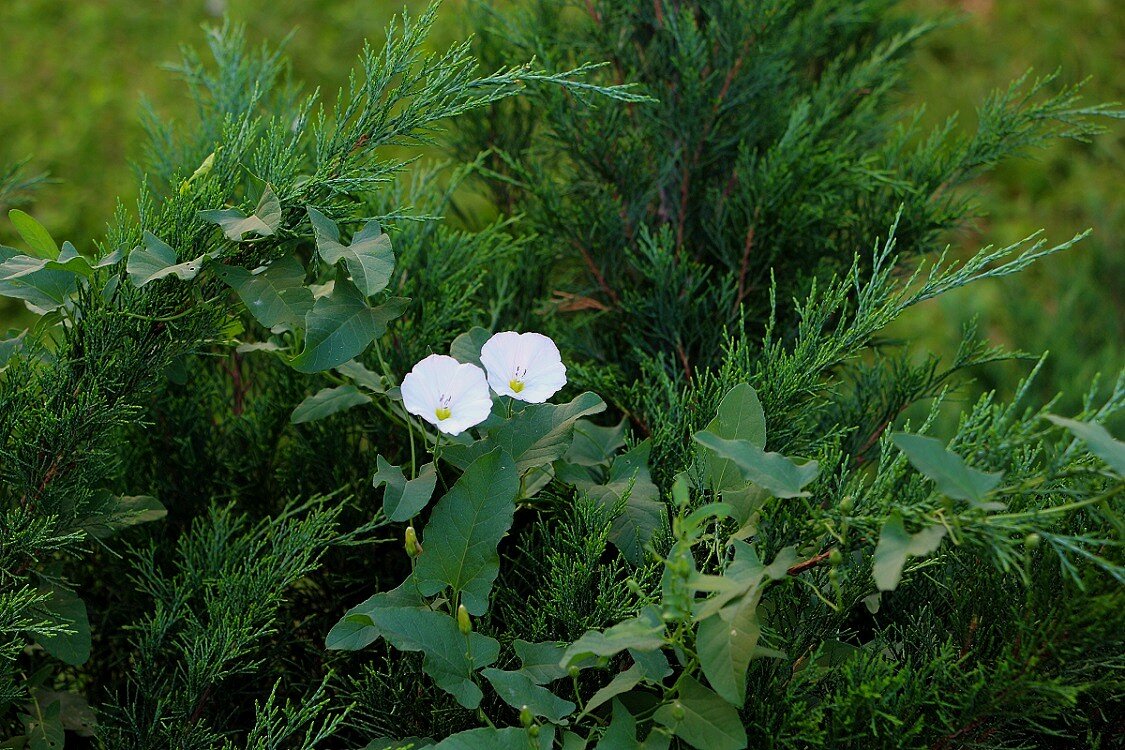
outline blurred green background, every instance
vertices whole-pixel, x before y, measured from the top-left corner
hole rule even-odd
[[[288,47],[296,78],[331,92],[343,81],[365,37],[379,43],[385,22],[405,3],[372,0],[94,0],[2,0],[0,10],[0,164],[31,156],[30,169],[48,172],[54,181],[36,193],[29,210],[57,236],[80,245],[101,234],[119,196],[129,206],[137,193],[132,164],[142,154],[141,101],[146,96],[159,113],[181,119],[191,114],[175,77],[160,66],[177,59],[179,44],[203,45],[201,25],[218,21],[224,13],[247,24],[252,39],[275,42],[294,32]],[[1002,167],[976,184],[984,218],[948,239],[962,255],[986,243],[1007,244],[1042,227],[1057,241],[1090,226],[1096,233],[1076,249],[1006,281],[971,287],[914,310],[894,332],[940,354],[955,347],[961,323],[976,315],[989,339],[1016,349],[1053,352],[1036,394],[1043,397],[1065,389],[1070,410],[1098,370],[1113,375],[1122,365],[1125,312],[1125,127],[1118,126],[1089,144],[1060,143]],[[959,110],[962,128],[974,126],[974,104],[1031,67],[1044,74],[1059,68],[1066,83],[1088,78],[1089,101],[1125,101],[1125,5],[1116,0],[906,0],[903,7],[924,14],[953,13],[959,22],[930,36],[917,60],[903,106],[926,104],[928,121],[936,123]],[[1029,365],[1007,362],[976,373],[981,385],[1009,393]],[[465,34],[460,0],[446,0],[435,45]],[[28,319],[18,307],[0,307],[0,330]],[[0,219],[0,243],[13,244],[15,236],[8,222]]]

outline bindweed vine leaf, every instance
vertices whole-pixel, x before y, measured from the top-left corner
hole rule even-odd
[[[408,301],[402,298],[392,298],[377,307],[370,307],[358,289],[347,279],[337,279],[331,292],[315,300],[305,320],[306,333],[304,350],[290,361],[291,366],[298,371],[307,373],[318,372],[338,367],[363,352],[370,343],[385,332],[388,324],[404,312]]]
[[[998,472],[985,472],[969,467],[960,456],[950,451],[937,439],[920,435],[904,433],[894,433],[891,440],[905,454],[912,465],[925,476],[934,481],[936,490],[947,497],[969,501],[975,505],[982,505],[987,494],[1001,482],[1002,474]]]
[[[761,633],[757,615],[758,595],[746,594],[732,604],[699,623],[696,639],[696,649],[702,670],[712,688],[724,699],[736,707],[742,708],[746,700],[746,686],[747,672]]]
[[[648,651],[659,649],[663,645],[665,626],[658,613],[654,607],[645,607],[636,617],[619,623],[603,631],[592,630],[588,631],[565,650],[561,664],[566,667],[575,666],[589,657],[612,656],[629,649]]]
[[[371,615],[377,610],[392,608],[425,608],[425,604],[418,594],[413,582],[408,579],[394,590],[375,594],[347,611],[343,617],[336,623],[325,638],[325,648],[332,650],[343,650],[352,651],[364,648],[377,640],[382,634]]]
[[[903,568],[908,558],[927,555],[935,551],[939,546],[946,533],[946,527],[940,524],[928,527],[915,534],[911,534],[905,530],[902,515],[897,511],[893,511],[882,530],[873,557],[873,577],[880,592],[894,590],[900,582]]]
[[[22,210],[13,208],[8,213],[10,219],[16,230],[27,244],[35,257],[52,260],[58,258],[60,251],[58,244],[42,224]]]
[[[798,464],[778,453],[768,452],[746,440],[726,440],[706,430],[694,434],[695,440],[721,458],[730,459],[741,473],[743,479],[752,482],[780,498],[805,497],[809,494],[802,489],[817,477],[819,470],[816,460]]]
[[[386,483],[383,502],[384,513],[391,520],[397,522],[405,521],[417,515],[429,502],[436,486],[437,477],[435,465],[431,462],[423,465],[414,479],[407,480],[400,467],[392,465],[381,456],[377,456],[377,471],[373,479],[373,486],[377,488]]]
[[[420,651],[424,654],[423,669],[439,687],[448,692],[465,708],[474,709],[480,705],[483,693],[473,680],[474,672],[495,662],[499,655],[500,642],[476,632],[465,635],[460,631],[454,618],[446,614],[427,609],[407,608],[376,608],[369,613],[372,623],[382,637],[399,651]]]
[[[351,245],[342,244],[337,225],[310,205],[307,209],[313,229],[319,255],[327,264],[334,265],[342,260],[345,264],[355,285],[367,296],[374,295],[387,287],[394,269],[395,260],[389,235],[382,232],[377,222],[371,221],[353,235]]]
[[[718,695],[686,674],[679,682],[679,694],[670,705],[663,705],[654,715],[655,722],[670,729],[675,735],[693,747],[703,750],[741,750],[747,746],[748,738],[737,710]]]
[[[567,676],[567,671],[559,665],[564,655],[564,649],[553,642],[533,643],[517,639],[511,644],[521,663],[520,671],[526,674],[537,684],[545,684]]]
[[[77,290],[77,280],[74,272],[49,267],[49,261],[32,259],[4,246],[0,246],[0,296],[22,300],[35,311],[43,314],[59,309]],[[35,267],[28,271],[29,263]]]
[[[726,440],[744,440],[764,450],[766,442],[766,426],[765,415],[755,390],[747,384],[740,384],[729,391],[720,402],[716,416],[706,427],[706,431]],[[707,458],[708,473],[712,488],[721,491],[743,486],[745,482],[735,462],[712,451]]]
[[[1053,423],[1066,429],[1086,443],[1091,453],[1102,459],[1118,476],[1125,477],[1125,443],[1116,439],[1100,424],[1069,419],[1053,415],[1046,415],[1047,419]]]
[[[200,211],[199,216],[206,221],[218,224],[227,238],[236,242],[242,242],[245,235],[252,234],[262,237],[271,236],[280,228],[282,217],[280,202],[271,186],[267,183],[253,214],[247,216],[239,209],[216,209]]]
[[[571,714],[576,708],[576,704],[571,701],[561,698],[546,688],[537,684],[526,674],[521,671],[506,671],[491,668],[482,670],[481,674],[492,686],[503,701],[517,710],[526,705],[533,715],[542,717],[553,723],[558,723]]]
[[[554,746],[555,727],[549,724],[540,727],[540,732],[534,744],[526,729],[512,727],[500,729],[486,727],[459,732],[426,749],[429,750],[535,750],[548,750]]]
[[[73,591],[56,586],[47,586],[44,590],[49,591],[51,595],[44,606],[52,618],[53,624],[64,626],[67,631],[51,635],[38,635],[36,641],[48,653],[67,664],[74,666],[82,665],[89,659],[91,651],[91,632],[85,604]]]
[[[471,615],[480,616],[487,612],[489,595],[499,571],[498,544],[511,527],[519,485],[519,476],[513,459],[500,449],[495,449],[471,464],[444,497],[435,505],[425,529],[422,542],[425,552],[419,557],[414,577],[422,594],[429,597],[449,587]]]
[[[595,394],[586,391],[567,404],[528,404],[509,419],[501,421],[495,426],[487,429],[485,438],[469,445],[452,445],[441,454],[453,464],[463,468],[483,454],[499,447],[514,459],[520,472],[550,463],[562,457],[570,446],[575,424],[580,418],[605,411],[605,402]]]
[[[348,384],[340,386],[325,388],[306,398],[294,409],[290,417],[290,422],[294,424],[300,424],[325,418],[333,414],[364,404],[371,402],[371,397],[361,391],[353,385]]]
[[[491,336],[490,332],[479,326],[474,326],[467,331],[457,336],[451,344],[449,354],[460,362],[482,366],[481,359],[481,350],[484,344]]]
[[[216,275],[236,292],[247,309],[262,326],[276,333],[285,330],[297,330],[303,327],[306,316],[312,308],[314,300],[311,289],[305,285],[305,269],[293,255],[287,255],[253,271],[233,266],[223,265],[218,268]]]
[[[605,427],[599,426],[585,419],[578,420],[574,425],[572,442],[562,460],[576,466],[591,467],[608,466],[618,451],[626,445],[624,437],[626,422],[624,418],[615,426]]]
[[[127,258],[126,269],[130,279],[135,286],[142,287],[153,281],[172,276],[184,281],[192,279],[198,275],[209,255],[205,254],[191,261],[179,262],[178,256],[173,248],[146,230],[143,234],[143,246],[134,248]]]

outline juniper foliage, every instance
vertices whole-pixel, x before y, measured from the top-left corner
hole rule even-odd
[[[984,104],[975,135],[923,134],[894,108],[899,73],[927,28],[892,12],[894,2],[531,2],[512,15],[487,11],[481,38],[432,56],[421,50],[437,9],[392,24],[383,47],[368,47],[333,108],[301,93],[278,51],[251,48],[234,24],[210,32],[211,62],[189,50],[177,71],[198,103],[198,123],[179,129],[150,114],[146,189],[135,216],[122,207],[96,253],[83,256],[22,213],[12,216],[29,250],[0,249],[0,290],[42,314],[31,331],[0,343],[0,722],[17,743],[49,748],[88,737],[106,747],[687,747],[923,747],[1109,746],[1121,731],[1124,446],[1099,427],[1125,406],[1125,379],[1070,421],[1030,401],[1027,386],[1007,402],[990,395],[965,412],[953,436],[926,436],[963,369],[1006,356],[967,331],[961,352],[946,364],[880,340],[903,311],[956,288],[1012,274],[1071,246],[1032,238],[955,263],[933,251],[972,208],[960,186],[981,170],[1053,136],[1083,137],[1098,126],[1072,90],[1022,82]],[[476,362],[490,330],[549,329],[563,344],[571,382],[605,396],[569,389],[555,404],[499,404],[475,432],[447,440],[405,411],[397,386],[415,361],[434,351]],[[421,482],[433,455],[432,491],[405,520],[391,502],[394,476]],[[442,128],[456,117],[455,164],[407,171],[418,146],[442,145]],[[491,210],[464,200],[471,185],[489,190]],[[930,417],[911,424],[903,413],[928,403]]]

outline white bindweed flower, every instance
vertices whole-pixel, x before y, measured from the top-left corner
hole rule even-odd
[[[482,347],[481,360],[487,372],[488,383],[497,394],[509,396],[526,402],[543,403],[566,384],[566,369],[562,362],[558,348],[550,338],[538,333],[518,333],[509,331],[495,334]]]
[[[451,356],[433,354],[419,361],[403,380],[400,388],[405,409],[434,425],[442,432],[455,436],[484,421],[491,412],[492,400],[484,372],[476,365],[460,363]]]

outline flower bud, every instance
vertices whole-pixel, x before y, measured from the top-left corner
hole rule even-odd
[[[537,738],[540,733],[540,725],[534,724],[527,728],[528,735],[532,738]]]
[[[458,606],[457,615],[457,621],[459,630],[462,634],[467,635],[472,632],[472,622],[469,614],[465,606],[463,604]]]
[[[422,554],[423,550],[421,545],[418,541],[416,533],[412,526],[408,526],[405,531],[405,541],[404,545],[407,555],[411,558],[415,558]]]
[[[568,674],[571,678],[575,678],[579,675],[580,671],[579,666],[573,665],[568,668]]]
[[[853,501],[852,496],[848,495],[841,499],[838,505],[838,509],[843,513],[848,513],[852,510],[853,506]]]
[[[829,564],[835,567],[840,565],[843,561],[843,556],[839,549],[834,547],[831,550],[828,557]]]
[[[672,704],[671,711],[672,717],[677,721],[681,721],[685,716],[685,711],[682,705],[678,700]]]
[[[519,717],[521,725],[525,728],[532,727],[534,720],[533,714],[532,713],[527,705],[523,705],[520,710]]]
[[[1036,533],[1029,533],[1024,539],[1024,545],[1026,549],[1031,550],[1037,549],[1040,545],[1042,539],[1040,535]]]

